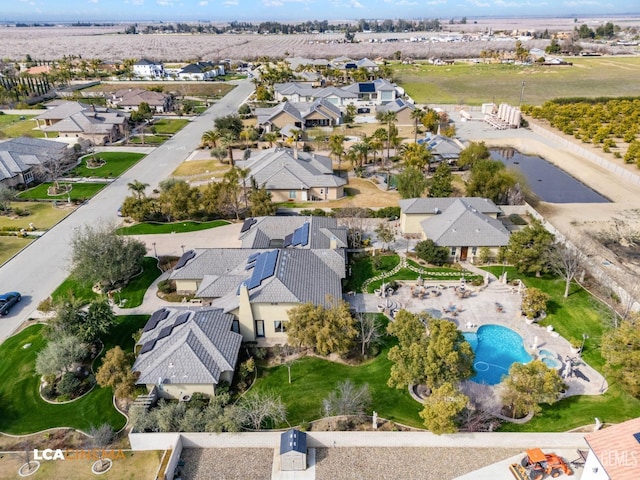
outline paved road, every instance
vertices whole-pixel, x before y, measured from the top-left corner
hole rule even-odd
[[[214,118],[236,112],[239,105],[249,96],[253,89],[252,83],[248,81],[239,81],[237,87],[209,109],[119,178],[103,189],[100,193],[26,248],[0,268],[0,291],[20,291],[23,297],[22,302],[13,308],[9,315],[0,319],[0,342],[4,341],[20,324],[28,318],[42,300],[48,297],[51,293],[69,274],[68,269],[70,254],[69,242],[75,229],[88,224],[97,224],[101,222],[114,222],[118,220],[116,213],[124,198],[129,194],[127,184],[136,179],[155,188],[160,181],[168,177],[177,166],[182,163],[199,143],[203,132],[212,128]]]

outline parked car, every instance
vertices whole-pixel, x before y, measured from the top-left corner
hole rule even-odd
[[[7,315],[12,306],[17,303],[21,301],[21,295],[17,292],[9,292],[4,294],[0,295],[0,315]]]

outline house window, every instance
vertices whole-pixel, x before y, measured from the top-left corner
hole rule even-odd
[[[274,331],[277,333],[285,333],[286,331],[286,321],[283,321],[278,320],[274,321]]]
[[[237,320],[233,320],[232,325],[232,331],[236,333],[240,333],[239,321],[236,319]]]
[[[256,332],[256,336],[259,337],[265,337],[264,325],[264,321],[262,320],[256,320],[255,322]]]
[[[451,256],[455,256],[456,254],[457,248],[455,247],[451,247]]]
[[[472,255],[476,255],[477,253],[477,247],[472,247],[472,252],[471,250]]]
[[[297,191],[293,190],[290,190],[289,193],[289,197],[290,199],[294,199],[297,198]]]

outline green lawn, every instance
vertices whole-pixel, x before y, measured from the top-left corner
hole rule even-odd
[[[574,337],[581,340],[583,332],[588,335],[582,357],[590,366],[603,373],[604,360],[600,353],[601,338],[605,328],[595,305],[597,300],[575,283],[571,286],[569,298],[563,299],[564,281],[550,276],[535,277],[522,275],[509,266],[506,271],[509,279],[521,278],[527,286],[539,288],[551,296],[548,306],[546,319],[540,323],[544,326],[553,325],[555,331],[567,339]],[[523,425],[503,424],[502,431],[564,431],[583,425],[591,424],[596,416],[606,422],[617,422],[640,416],[640,399],[635,399],[621,388],[619,384],[610,384],[608,390],[604,395],[571,397],[563,400],[552,406],[544,407],[542,413],[535,416],[533,420]],[[502,266],[485,268],[498,276],[502,273]]]
[[[54,302],[57,302],[71,295],[75,298],[82,300],[87,303],[88,303],[99,295],[92,291],[91,285],[85,284],[80,282],[72,275],[70,275],[54,290],[51,296]]]
[[[141,136],[134,136],[130,137],[128,141],[130,144],[143,145],[158,145],[163,143],[171,137],[164,136],[150,135],[144,135],[144,143]]]
[[[345,287],[345,291],[354,291],[361,292],[363,283],[368,279],[374,277],[384,272],[388,272],[397,266],[400,261],[400,256],[395,255],[379,255],[374,262],[374,257],[367,255],[354,257],[354,260],[350,260],[351,266],[351,273],[346,282]]]
[[[40,397],[38,390],[40,380],[35,371],[35,361],[37,353],[45,346],[46,341],[41,334],[44,325],[33,325],[5,341],[0,347],[0,375],[3,380],[0,384],[0,401],[2,412],[0,416],[0,431],[13,434],[27,434],[55,427],[68,427],[81,429],[86,431],[93,425],[108,423],[115,429],[123,428],[126,418],[114,409],[112,402],[112,389],[96,387],[87,395],[71,403],[59,405],[49,404]],[[132,334],[145,324],[147,316],[126,316],[118,318],[118,324],[110,336],[105,339],[105,351],[117,344],[130,349],[133,344]],[[28,348],[23,347],[30,344]]]
[[[181,233],[205,230],[231,224],[231,222],[224,220],[216,220],[208,222],[196,222],[190,221],[186,222],[166,223],[141,223],[127,227],[121,227],[116,232],[121,235],[133,235],[156,234]]]
[[[157,259],[153,257],[145,257],[143,261],[143,273],[130,280],[128,284],[118,293],[115,299],[118,302],[124,300],[123,308],[133,308],[141,305],[145,294],[149,287],[162,273],[157,265]]]
[[[36,123],[33,119],[36,115],[26,115],[28,116],[3,114],[4,115],[0,115],[0,131],[7,137],[13,138],[23,136],[29,136],[37,138],[44,138],[44,133],[39,130],[34,130]],[[24,120],[20,119],[24,116]]]
[[[87,155],[82,158],[80,165],[69,172],[66,176],[73,177],[86,177],[109,178],[119,177],[124,172],[133,166],[145,156],[144,154],[136,153],[104,152],[96,153],[96,157],[106,162],[103,166],[96,168],[91,168],[87,167],[86,160],[91,158],[93,155]]]
[[[0,236],[0,265],[4,264],[7,261],[24,248],[32,241],[34,240],[33,237],[24,238],[13,236]]]
[[[45,202],[11,202],[11,208],[17,208],[29,212],[29,215],[16,217],[14,218],[0,215],[0,229],[7,227],[23,228],[28,229],[31,222],[38,229],[48,229],[52,227],[69,214],[70,212],[66,210],[54,208],[51,203]]]
[[[316,358],[304,357],[291,366],[292,384],[288,384],[288,374],[286,366],[282,366],[260,369],[260,376],[251,391],[272,391],[280,395],[287,408],[287,420],[290,425],[297,425],[304,421],[311,421],[322,417],[322,402],[342,381],[349,379],[357,386],[368,382],[373,402],[371,408],[377,411],[381,417],[415,427],[422,427],[422,422],[418,414],[421,405],[411,397],[406,389],[389,388],[386,383],[390,373],[391,363],[387,358],[388,349],[384,349],[378,357],[368,363],[358,366],[350,366]]]
[[[153,124],[155,128],[155,132],[158,134],[167,134],[172,135],[176,133],[183,128],[189,123],[189,120],[183,119],[164,119],[157,121]]]
[[[48,188],[53,184],[48,182],[19,193],[18,197],[22,199],[32,200],[39,199],[44,200],[59,201],[63,202],[68,200],[67,194],[52,196],[48,195]],[[105,187],[107,183],[74,183],[70,195],[71,201],[83,201],[92,197]]]
[[[458,63],[454,65],[438,66],[417,63],[412,65],[394,65],[394,78],[417,103],[439,104],[437,103],[478,105],[487,102],[519,104],[523,81],[525,81],[524,104],[539,105],[545,101],[561,97],[640,96],[640,83],[627,81],[630,77],[640,75],[640,57],[593,57],[591,58],[570,58],[575,66],[561,67],[527,66],[492,64],[478,64]]]

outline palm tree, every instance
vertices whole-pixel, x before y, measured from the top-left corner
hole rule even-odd
[[[248,201],[246,181],[249,176],[250,172],[250,168],[236,168],[237,173],[238,177],[242,183],[243,189],[244,202],[245,204],[245,209],[248,209]]]
[[[278,140],[278,136],[277,132],[267,132],[263,134],[263,141],[265,141],[269,143],[269,148],[273,148],[273,143]]]
[[[391,111],[380,111],[376,114],[376,118],[379,122],[387,124],[387,157],[386,159],[388,163],[390,157],[391,135],[392,127],[397,120],[397,116],[395,112]]]
[[[414,143],[417,142],[418,127],[418,123],[421,122],[422,119],[425,114],[424,110],[422,108],[416,107],[411,113],[411,117],[414,121]]]
[[[201,141],[201,146],[206,146],[210,148],[217,148],[217,141],[221,139],[221,135],[219,131],[214,129],[215,130],[210,130],[206,131],[202,134]]]
[[[358,161],[358,167],[362,167],[364,164],[368,163],[368,155],[373,149],[371,143],[371,138],[364,135],[363,139],[359,142],[355,143],[350,150],[356,154]]]
[[[145,195],[145,191],[149,184],[141,182],[138,180],[134,180],[134,181],[127,184],[127,186],[132,193],[136,196],[138,200],[142,199]]]
[[[300,138],[301,130],[297,129],[291,129],[290,132],[291,135],[289,140],[294,142],[294,150],[297,151],[298,149],[298,142]]]
[[[340,168],[341,163],[342,159],[342,155],[345,153],[344,146],[345,136],[340,134],[334,134],[329,137],[329,145],[330,153],[336,157],[338,161],[338,171]]]
[[[252,136],[250,131],[245,129],[246,130],[241,131],[239,136],[243,143],[243,145],[246,149],[248,141],[251,139],[251,135]]]
[[[422,171],[430,164],[431,154],[424,144],[411,143],[401,145],[401,151],[402,159],[406,167],[412,166],[417,168]]]
[[[235,135],[231,132],[226,132],[221,138],[221,142],[227,150],[231,166],[235,165],[233,157],[233,145],[237,140]]]

